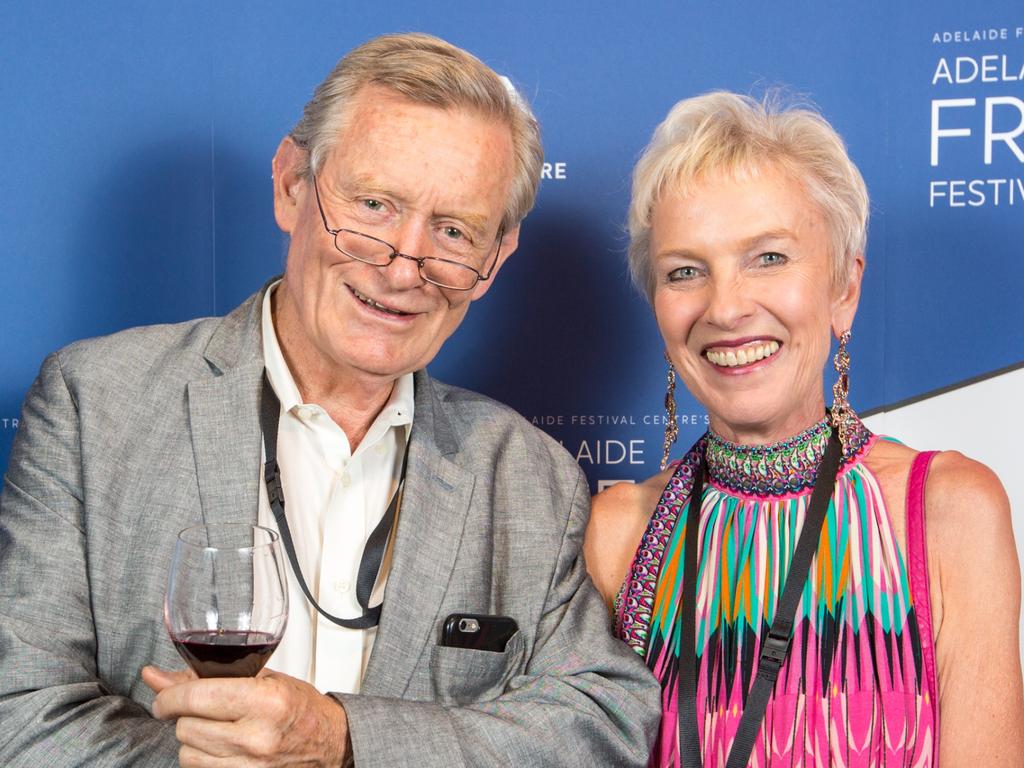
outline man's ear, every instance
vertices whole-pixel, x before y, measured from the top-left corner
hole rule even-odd
[[[302,149],[289,137],[285,137],[280,143],[272,162],[275,218],[279,227],[286,233],[291,234],[297,222],[303,192],[306,188],[306,179],[298,174],[306,162],[308,153]]]
[[[854,257],[850,266],[846,288],[833,300],[831,323],[833,333],[837,339],[844,332],[851,328],[858,307],[865,264],[863,255],[858,253]]]
[[[501,267],[509,256],[511,256],[518,246],[518,242],[520,227],[518,224],[516,226],[506,231],[501,238],[498,258],[491,272],[488,280],[478,282],[472,294],[472,300],[476,300],[480,298],[487,292],[494,281],[496,275]]]

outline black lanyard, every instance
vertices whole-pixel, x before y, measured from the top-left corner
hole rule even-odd
[[[294,573],[305,596],[321,615],[335,624],[352,629],[364,629],[376,626],[379,622],[382,604],[372,607],[368,605],[380,568],[396,516],[399,498],[405,480],[409,446],[405,448],[398,486],[383,517],[367,539],[358,569],[356,595],[363,612],[361,616],[349,619],[336,617],[322,609],[310,592],[299,566],[285,511],[285,502],[279,467],[276,458],[277,439],[281,405],[264,371],[262,386],[260,420],[266,457],[264,474],[269,502]]]
[[[769,633],[763,640],[754,684],[749,693],[727,761],[727,768],[742,768],[747,765],[780,669],[788,654],[796,610],[820,539],[821,530],[833,494],[842,452],[837,430],[833,429],[824,455],[820,463],[809,507]],[[699,529],[706,457],[702,454],[690,496],[684,539],[684,580],[675,628],[680,650],[675,661],[678,684],[678,717],[680,764],[690,768],[701,768],[702,762],[697,715],[696,594]]]

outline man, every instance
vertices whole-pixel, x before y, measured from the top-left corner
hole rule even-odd
[[[588,511],[588,486],[566,453],[509,410],[485,398],[432,381],[423,370],[516,248],[520,221],[533,204],[542,160],[538,132],[528,108],[493,72],[467,53],[426,35],[380,37],[352,51],[317,90],[297,128],[280,145],[273,162],[275,217],[291,240],[285,274],[226,317],[130,331],[73,345],[49,357],[27,397],[0,504],[0,762],[7,765],[209,765],[643,765],[658,717],[657,688],[640,661],[609,635],[605,610],[586,577],[579,549]],[[163,625],[162,602],[174,534],[188,525],[229,521],[276,525],[277,490],[267,493],[262,458],[277,454],[296,558],[289,574],[290,626],[265,675],[250,679],[198,679],[183,671]],[[450,647],[439,638],[446,616],[459,613],[512,617],[519,629],[503,646],[485,650]],[[371,532],[400,491],[399,517],[368,607],[351,595]],[[345,628],[320,616],[296,585],[301,572],[323,611],[346,620],[366,615],[383,599],[379,624]]]

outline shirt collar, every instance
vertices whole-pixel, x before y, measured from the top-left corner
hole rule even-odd
[[[285,360],[274,328],[271,307],[271,295],[281,282],[277,281],[268,287],[263,297],[262,314],[262,335],[263,355],[268,379],[285,412],[290,412],[295,406],[303,404],[301,396]]]
[[[295,407],[304,404],[299,391],[281,350],[274,326],[271,308],[271,295],[281,281],[277,281],[268,287],[264,295],[262,309],[262,332],[263,355],[268,378],[284,410],[289,413]],[[371,444],[389,428],[412,424],[414,412],[414,378],[412,373],[407,373],[398,378],[393,387],[388,400],[370,428],[364,441]]]
[[[409,373],[400,377],[394,384],[390,397],[368,431],[359,448],[373,445],[392,428],[406,427],[403,443],[407,443],[411,430],[414,408],[414,391],[413,374]]]

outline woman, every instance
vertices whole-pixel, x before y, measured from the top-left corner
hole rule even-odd
[[[682,458],[643,484],[620,484],[596,497],[585,549],[593,578],[614,612],[616,631],[648,664],[663,685],[663,718],[650,765],[863,766],[1020,765],[1024,757],[1024,713],[1018,640],[1020,577],[1005,492],[989,469],[954,452],[924,453],[870,433],[850,409],[846,393],[847,345],[861,286],[868,203],[865,185],[834,130],[814,111],[780,110],[722,91],[678,103],[658,129],[635,170],[630,220],[632,275],[652,303],[670,365],[665,458],[675,430],[673,390],[676,372],[709,413],[711,429]],[[833,407],[827,412],[822,389],[832,336],[839,340]],[[690,526],[689,499],[700,493],[699,524]]]

